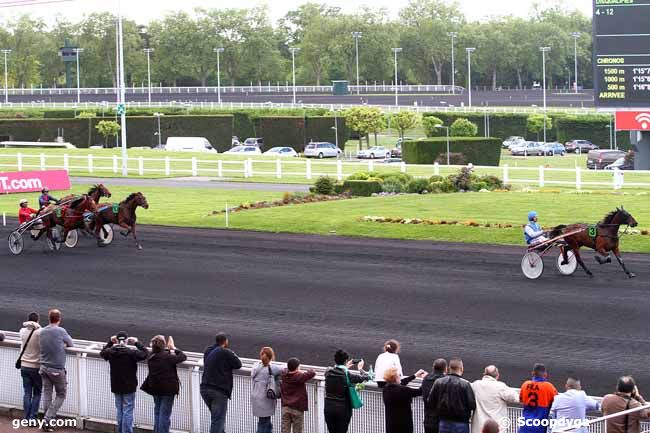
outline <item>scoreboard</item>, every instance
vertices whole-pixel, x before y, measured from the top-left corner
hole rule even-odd
[[[605,108],[631,108],[650,107],[650,0],[593,0],[593,53],[595,100],[597,106]]]

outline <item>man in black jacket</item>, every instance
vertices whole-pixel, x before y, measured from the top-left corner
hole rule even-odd
[[[129,338],[127,332],[121,331],[111,338],[100,353],[101,357],[108,361],[110,365],[111,391],[114,393],[117,416],[117,433],[133,433],[133,418],[135,399],[135,394],[138,386],[137,377],[137,363],[147,358],[147,352],[145,347],[134,337]],[[135,345],[135,349],[127,346],[127,344]]]
[[[439,425],[439,433],[469,433],[469,423],[472,416],[472,412],[476,409],[475,397],[470,382],[462,378],[463,370],[463,365],[462,360],[455,358],[449,362],[449,375],[443,377],[436,380],[429,396],[428,403],[434,408],[440,420]]]
[[[435,381],[447,374],[447,363],[445,359],[436,359],[433,364],[433,372],[428,374],[423,380],[421,385],[424,407],[424,425],[425,433],[438,433],[438,429],[439,419],[435,409],[429,402],[428,395],[429,397]]]
[[[231,397],[233,385],[233,370],[239,370],[242,366],[241,361],[234,352],[229,349],[229,341],[227,336],[220,332],[216,337],[215,345],[207,347],[204,353],[204,370],[200,389],[201,395],[211,414],[211,420],[210,433],[224,433],[228,401]]]

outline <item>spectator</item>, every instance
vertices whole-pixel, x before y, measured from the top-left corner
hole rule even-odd
[[[135,395],[138,383],[137,376],[137,363],[146,359],[148,355],[146,348],[134,337],[129,338],[127,332],[121,331],[111,337],[100,353],[101,357],[110,363],[111,392],[114,394],[117,418],[117,433],[133,433],[133,421],[135,401]],[[135,345],[136,349],[129,348],[127,344]]]
[[[472,420],[472,433],[481,433],[484,426],[488,420],[494,420],[498,422],[508,419],[507,403],[515,404],[519,402],[519,395],[517,391],[509,387],[503,382],[499,381],[499,372],[497,366],[491,365],[484,369],[484,373],[483,378],[472,383],[472,389],[475,395],[476,405]],[[504,425],[504,429],[508,426]]]
[[[462,360],[458,358],[450,359],[449,366],[449,374],[439,379],[435,382],[429,398],[431,404],[437,412],[440,420],[439,425],[439,433],[469,433],[469,423],[473,412],[476,408],[476,404],[474,394],[470,382],[462,378],[463,370],[463,364]]]
[[[163,335],[157,335],[151,341],[151,353],[147,360],[149,372],[147,377],[141,387],[143,391],[153,396],[154,400],[154,433],[169,433],[170,429],[170,421],[175,397],[180,393],[180,383],[177,372],[177,365],[185,361],[187,357],[184,353],[176,348],[172,337],[170,335],[166,343]]]
[[[301,361],[296,358],[290,358],[287,363],[287,368],[281,374],[282,421],[282,433],[299,433],[303,433],[304,419],[304,414],[308,409],[308,397],[306,387],[306,382],[314,378],[316,374],[315,371],[311,370],[304,372],[299,369]]]
[[[544,364],[535,364],[532,373],[532,378],[522,384],[520,392],[520,402],[523,406],[522,416],[524,419],[524,424],[519,427],[518,433],[546,433],[547,427],[542,425],[541,420],[548,419],[551,406],[555,397],[558,393],[555,387],[547,380],[548,374]],[[535,420],[540,420],[537,426],[532,425]]]
[[[556,432],[570,427],[575,427],[575,423],[579,420],[586,421],[586,413],[599,410],[599,403],[595,400],[587,396],[585,392],[581,390],[581,383],[579,379],[569,377],[565,385],[566,392],[560,394],[555,397],[552,404],[550,412],[550,417],[556,420],[555,429]],[[580,427],[571,431],[577,433],[588,433],[588,428],[584,427]]]
[[[49,432],[55,430],[49,423],[55,419],[58,411],[64,403],[67,392],[67,374],[65,369],[66,359],[65,347],[73,347],[74,344],[70,336],[64,328],[60,326],[62,318],[61,312],[56,309],[49,310],[49,325],[40,330],[40,367],[39,372],[42,378],[43,388],[43,401],[44,419],[43,430]],[[52,400],[53,388],[56,394],[56,399]]]
[[[385,409],[385,415],[386,433],[413,433],[413,424],[411,404],[413,398],[419,396],[422,392],[421,388],[411,388],[406,385],[417,377],[422,379],[428,373],[424,370],[420,370],[415,374],[402,379],[398,369],[394,366],[385,371],[383,379],[385,383],[382,393]]]
[[[423,380],[422,387],[421,385],[424,407],[424,421],[423,421],[425,433],[438,433],[439,418],[438,417],[435,408],[429,404],[429,397],[435,381],[447,374],[447,363],[445,359],[436,359],[433,364],[433,371],[426,376]]]
[[[396,368],[401,379],[403,372],[400,361],[399,354],[401,347],[398,341],[391,339],[384,344],[384,352],[377,357],[375,364],[375,374],[376,382],[379,388],[383,387],[385,383],[384,378],[385,373],[391,368]]]
[[[4,341],[5,337],[4,333],[0,332],[0,342]]]
[[[36,420],[40,404],[42,389],[42,379],[39,373],[40,365],[40,337],[41,327],[39,323],[39,316],[37,312],[33,312],[28,315],[28,320],[23,323],[23,327],[19,332],[21,340],[21,347],[20,368],[24,392],[23,405],[23,417],[27,420]]]
[[[267,397],[267,392],[271,381],[275,382],[277,386],[275,389],[279,390],[279,377],[282,371],[280,367],[271,365],[271,362],[275,359],[274,350],[270,347],[263,347],[260,352],[260,361],[256,362],[251,371],[252,388],[251,391],[251,404],[253,416],[258,417],[257,433],[273,433],[273,427],[271,418],[275,413],[277,400]]]
[[[500,426],[498,422],[493,419],[488,419],[484,424],[481,430],[481,433],[499,433],[500,431]]]
[[[224,433],[228,401],[231,397],[233,386],[233,370],[239,370],[242,366],[241,361],[234,352],[229,349],[229,341],[227,336],[220,332],[216,337],[215,345],[207,347],[204,353],[204,371],[200,389],[201,395],[211,414],[211,422],[210,433]]]
[[[635,381],[631,376],[622,376],[618,381],[616,393],[606,395],[602,401],[602,414],[606,416],[629,409],[633,409],[646,404],[646,402],[639,392],[636,386]],[[641,431],[640,426],[641,419],[646,419],[650,417],[650,409],[646,409],[609,419],[606,422],[606,429],[607,433],[638,433]]]
[[[346,433],[352,416],[352,404],[350,396],[349,387],[369,380],[369,376],[363,370],[364,363],[362,359],[357,365],[359,372],[358,374],[349,372],[349,370],[354,364],[348,353],[343,350],[338,350],[335,354],[334,359],[336,365],[325,372],[325,397],[324,412],[326,424],[329,433]]]

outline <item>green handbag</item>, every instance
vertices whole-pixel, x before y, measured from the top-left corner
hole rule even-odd
[[[353,409],[358,409],[363,407],[364,403],[358,393],[355,386],[350,383],[349,377],[347,369],[345,371],[348,389],[350,395],[351,405]]]

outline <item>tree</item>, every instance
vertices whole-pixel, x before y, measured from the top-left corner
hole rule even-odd
[[[456,137],[472,137],[478,135],[478,129],[477,125],[467,119],[463,118],[457,118],[452,124],[450,128],[450,135]]]
[[[444,123],[440,118],[433,116],[423,116],[422,120],[422,124],[425,131],[425,135],[428,137],[434,137],[442,135],[442,128],[436,128]]]
[[[527,122],[527,129],[529,132],[537,135],[537,140],[539,140],[539,136],[540,132],[544,129],[544,120],[546,117],[546,129],[548,130],[552,128],[552,121],[551,117],[540,114],[533,114],[528,117]]]
[[[109,121],[101,120],[96,126],[97,132],[105,138],[105,144],[108,145],[108,137],[116,137],[119,132],[121,128],[117,122],[113,121]]]
[[[414,112],[408,111],[401,111],[391,115],[390,120],[391,127],[399,132],[399,136],[403,139],[406,131],[414,128],[419,124],[420,118],[418,114]]]
[[[362,148],[362,138],[368,136],[371,132],[376,134],[385,127],[385,119],[383,113],[378,108],[362,107],[357,107],[344,111],[343,115],[346,121],[346,125],[352,130],[358,133],[359,137],[359,147]]]

